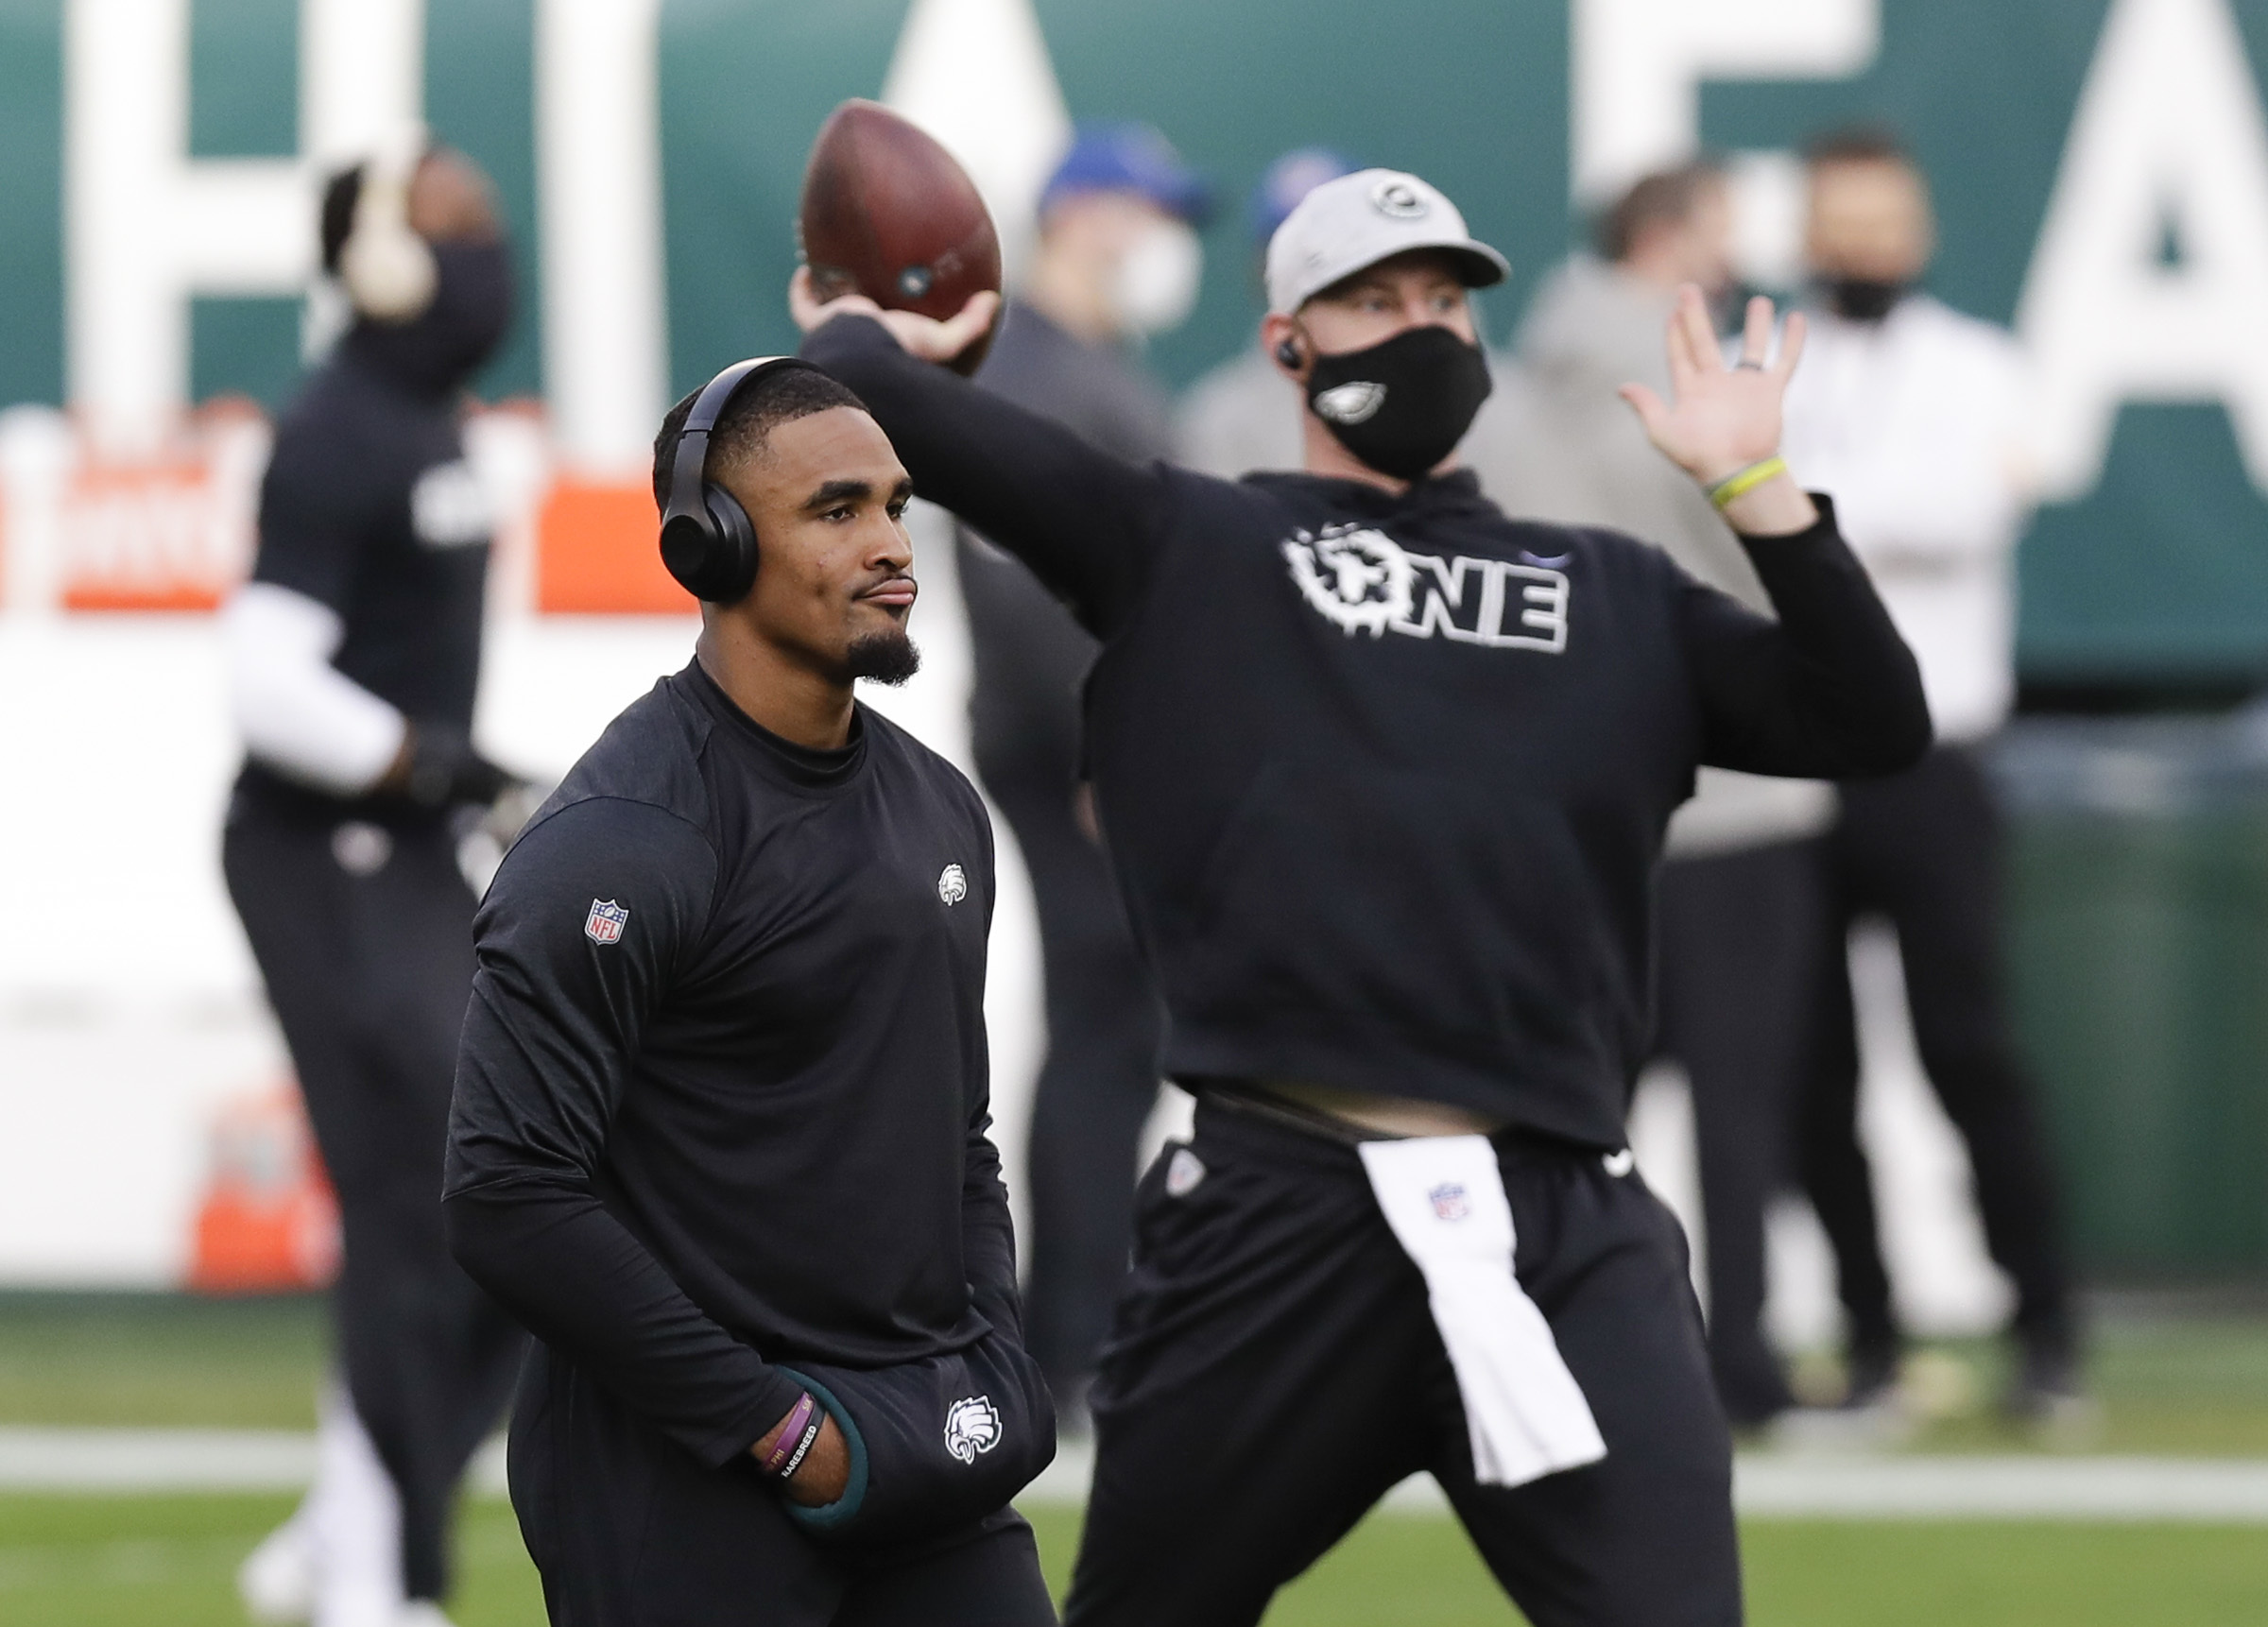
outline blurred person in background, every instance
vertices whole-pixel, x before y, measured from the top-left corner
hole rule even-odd
[[[1178,407],[1176,440],[1178,460],[1187,467],[1229,480],[1257,470],[1295,470],[1301,467],[1300,400],[1297,385],[1271,360],[1256,333],[1252,340],[1191,385]],[[1264,256],[1276,230],[1313,187],[1353,172],[1358,166],[1330,147],[1309,146],[1288,150],[1268,165],[1247,203],[1247,218],[1252,231],[1254,284],[1264,292]],[[1484,489],[1502,499],[1502,489],[1526,425],[1527,398],[1511,356],[1492,353],[1488,361],[1495,385],[1459,448],[1461,459],[1479,475]]]
[[[1765,1212],[1774,1191],[1792,1178],[1787,1126],[1803,1052],[1801,1029],[1824,938],[1817,905],[1818,840],[1833,818],[1833,790],[1822,780],[1773,779],[1704,766],[1693,796],[1672,819],[1659,882],[1656,1052],[1681,1064],[1692,1089],[1704,1212],[1710,1357],[1718,1390],[1735,1426],[1761,1426],[1791,1405],[1783,1366],[1761,1328],[1766,1285]],[[1692,480],[1661,457],[1617,391],[1629,379],[1669,386],[1660,334],[1683,283],[1696,284],[1716,308],[1731,288],[1732,202],[1721,169],[1702,162],[1641,178],[1598,218],[1595,255],[1578,254],[1552,275],[1533,301],[1517,344],[1534,395],[1530,432],[1517,442],[1503,499],[1515,512],[1567,523],[1608,525],[1658,546],[1689,573],[1764,616],[1773,614],[1761,582],[1734,534]]]
[[[1297,386],[1270,359],[1255,334],[1234,354],[1190,385],[1177,408],[1177,441],[1178,457],[1186,466],[1230,480],[1253,470],[1298,469],[1302,455]],[[1329,147],[1308,146],[1287,150],[1267,166],[1248,200],[1246,212],[1253,251],[1252,273],[1255,284],[1264,283],[1264,255],[1276,230],[1312,188],[1361,167]]]
[[[1023,565],[963,529],[957,557],[973,644],[972,751],[982,784],[1011,828],[1033,884],[1041,939],[1048,1049],[1036,1088],[1027,1156],[1031,1212],[1028,1345],[1047,1375],[1067,1428],[1081,1428],[1084,1395],[1130,1251],[1132,1198],[1141,1132],[1158,1099],[1161,1011],[1131,936],[1083,784],[1079,692],[1100,646]],[[1208,212],[1207,189],[1160,133],[1143,125],[1084,127],[1041,194],[1037,254],[979,374],[987,387],[1067,427],[1098,449],[1143,464],[1171,452],[1171,409],[1162,389],[1136,359],[1142,342],[1186,320],[1197,295],[1203,261],[1195,228]]]
[[[2016,1417],[2049,1424],[2084,1422],[2087,1413],[2057,1179],[2007,1020],[2002,991],[2000,824],[1981,751],[2010,712],[2014,691],[2013,551],[2029,515],[2020,354],[2007,332],[1950,309],[1918,289],[1935,245],[1926,180],[1893,136],[1859,130],[1825,138],[1810,151],[1806,254],[1820,303],[1810,347],[1787,398],[1787,454],[1835,494],[1847,534],[1919,661],[1938,743],[1922,763],[1901,775],[1841,788],[1841,814],[1828,848],[1831,952],[1820,962],[1815,1057],[1805,1088],[1799,1131],[1805,1185],[1833,1244],[1849,1327],[1848,1405],[1863,1410],[1894,1400],[1901,1341],[1880,1244],[1869,1168],[1855,1133],[1859,1057],[1843,940],[1854,919],[1881,916],[1896,929],[1918,1057],[1967,1149],[1987,1249],[2015,1286],[2019,1361],[2005,1404]]]
[[[229,808],[222,848],[225,876],[288,1047],[342,1214],[344,1259],[332,1301],[346,1393],[327,1402],[318,1481],[301,1513],[249,1560],[239,1583],[256,1616],[343,1627],[438,1623],[448,1581],[447,1524],[461,1471],[506,1405],[524,1343],[517,1328],[459,1269],[444,1246],[438,1193],[455,1053],[472,982],[473,892],[457,862],[460,829],[517,786],[471,745],[491,521],[459,431],[463,389],[507,334],[513,298],[508,256],[487,178],[461,154],[424,147],[422,135],[332,179],[320,206],[321,260],[352,306],[352,323],[281,417],[260,498],[256,562],[222,618],[232,711],[248,754]]]

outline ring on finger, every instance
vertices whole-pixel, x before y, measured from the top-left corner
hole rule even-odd
[[[1761,360],[1743,357],[1735,365],[1735,370],[1763,370],[1765,365]]]

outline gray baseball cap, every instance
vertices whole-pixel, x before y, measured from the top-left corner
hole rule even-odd
[[[1264,271],[1271,312],[1289,315],[1315,294],[1349,276],[1391,256],[1414,249],[1439,249],[1451,255],[1468,287],[1498,283],[1509,274],[1509,264],[1498,250],[1472,238],[1459,211],[1443,193],[1412,174],[1370,167],[1313,187],[1276,231],[1268,246]]]

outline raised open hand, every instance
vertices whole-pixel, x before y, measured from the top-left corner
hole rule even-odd
[[[1668,402],[1643,384],[1624,384],[1618,392],[1637,412],[1655,446],[1707,488],[1776,454],[1781,439],[1781,401],[1804,343],[1805,318],[1800,313],[1789,315],[1777,358],[1770,355],[1775,312],[1771,300],[1759,296],[1747,303],[1739,362],[1727,366],[1699,288],[1690,283],[1681,287],[1666,331],[1672,390]],[[1733,501],[1726,517],[1744,531],[1801,530],[1816,511],[1785,475]]]
[[[790,280],[789,298],[790,314],[801,331],[809,333],[839,315],[854,313],[875,317],[908,353],[923,361],[942,364],[954,360],[988,331],[999,307],[1000,295],[989,292],[975,293],[954,317],[940,320],[904,310],[886,310],[864,295],[844,295],[822,303],[814,290],[808,267],[799,266]]]

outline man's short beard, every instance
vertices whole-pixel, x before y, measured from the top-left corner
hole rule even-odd
[[[917,674],[921,663],[919,649],[904,630],[868,634],[852,640],[845,653],[844,667],[851,679],[864,679],[890,686],[901,686]]]

